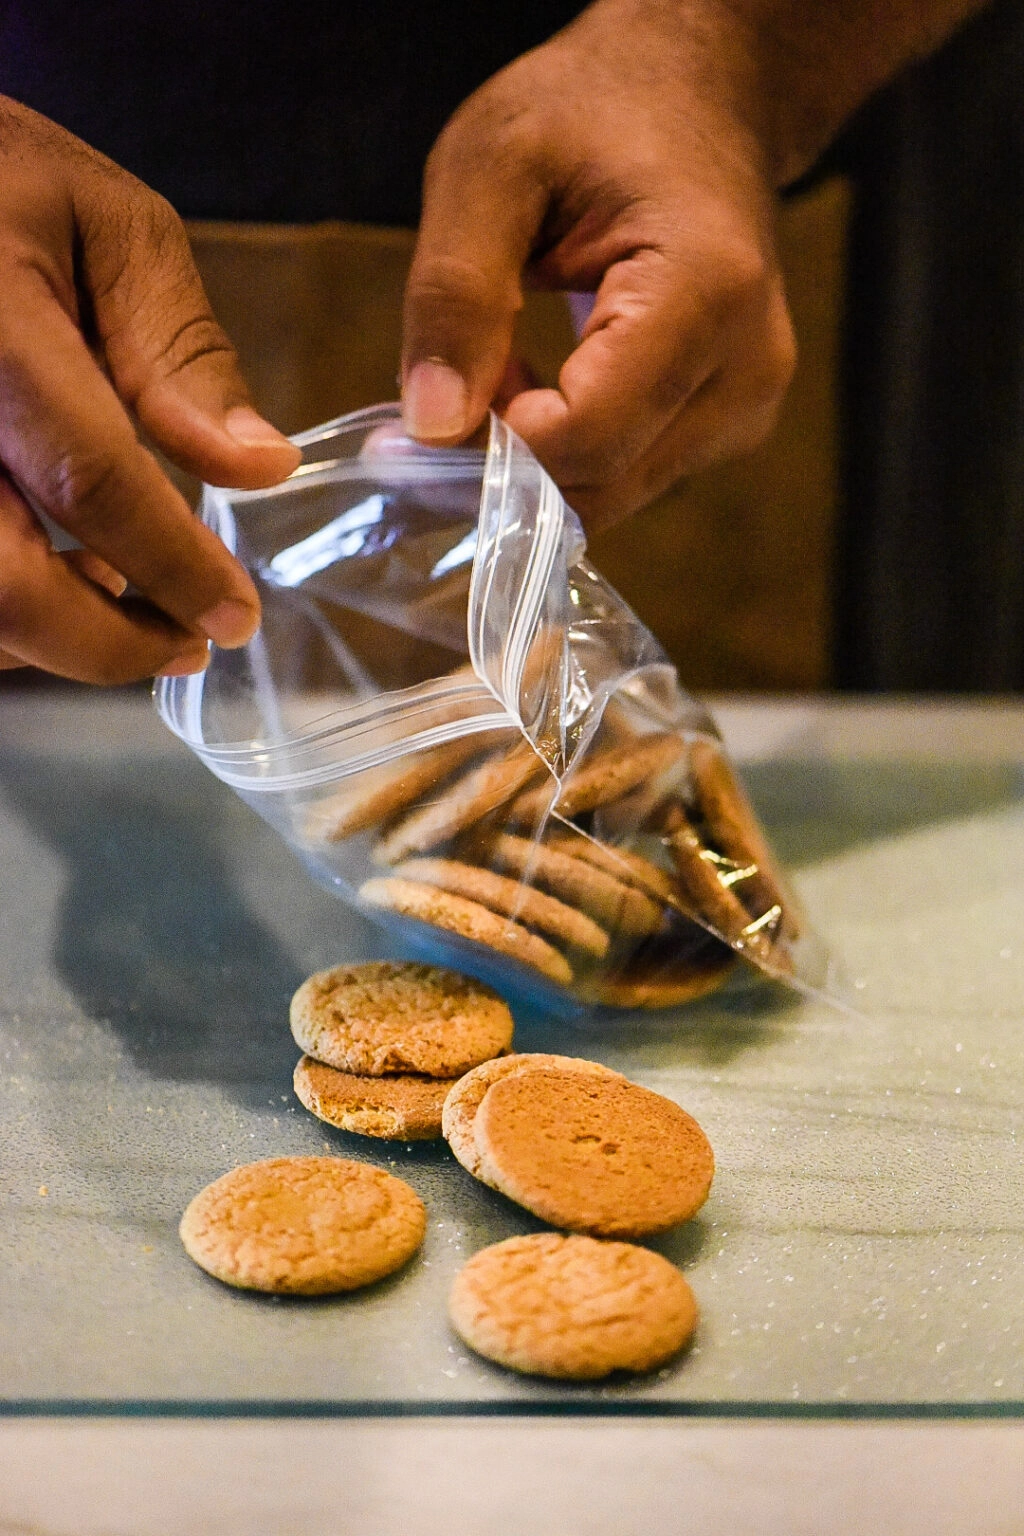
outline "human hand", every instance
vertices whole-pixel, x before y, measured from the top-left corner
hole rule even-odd
[[[197,671],[205,664],[207,637],[227,647],[243,644],[259,623],[259,601],[250,579],[213,532],[201,524],[136,436],[136,423],[176,464],[210,482],[255,488],[276,483],[297,466],[299,451],[252,410],[233,349],[209,309],[180,221],[163,199],[71,135],[18,103],[0,100],[0,668],[31,664],[69,678],[115,684],[155,674]],[[57,553],[37,510],[84,547]]]
[[[795,364],[795,346],[773,240],[774,187],[746,32],[727,7],[641,0],[596,0],[573,25],[490,80],[455,113],[431,153],[425,177],[423,216],[406,294],[403,372],[405,419],[411,434],[429,442],[455,442],[476,429],[493,400],[507,397],[512,330],[524,279],[547,288],[596,292],[594,307],[554,388],[516,392],[501,413],[537,454],[591,529],[621,518],[683,475],[756,446],[771,428]]]

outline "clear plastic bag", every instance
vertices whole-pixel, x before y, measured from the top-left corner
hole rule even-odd
[[[426,449],[403,436],[398,407],[381,405],[299,435],[304,461],[283,485],[257,493],[205,488],[201,514],[250,570],[262,596],[264,623],[247,648],[212,652],[206,673],[157,681],[160,715],[211,770],[281,832],[315,878],[401,934],[404,949],[465,969],[541,1003],[640,1008],[673,1007],[714,989],[742,964],[802,987],[821,983],[823,958],[783,880],[706,711],[687,695],[655,639],[587,561],[581,525],[530,451],[494,416],[487,449]]]

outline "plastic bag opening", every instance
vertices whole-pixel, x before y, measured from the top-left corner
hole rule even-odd
[[[260,631],[242,651],[213,651],[205,673],[157,680],[154,697],[163,719],[212,770],[282,833],[316,880],[373,916],[416,953],[469,970],[535,1003],[571,1009],[675,1007],[711,992],[747,968],[798,987],[819,989],[828,981],[828,959],[790,893],[706,711],[686,693],[656,640],[587,560],[581,525],[541,466],[502,421],[492,416],[487,448],[427,449],[404,436],[398,406],[379,406],[299,435],[304,460],[287,482],[262,492],[205,488],[200,514],[250,570],[264,605]]]

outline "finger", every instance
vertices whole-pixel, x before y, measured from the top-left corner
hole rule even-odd
[[[689,287],[661,302],[647,287],[643,304],[606,305],[601,294],[581,343],[561,371],[558,390],[534,391],[516,397],[504,414],[510,426],[525,439],[561,486],[582,494],[593,513],[600,504],[602,519],[624,515],[655,495],[674,479],[753,446],[769,430],[793,371],[796,347],[781,282],[774,278],[753,288],[745,302],[702,303]]]
[[[522,304],[521,274],[546,207],[546,192],[526,157],[509,140],[510,130],[491,92],[480,103],[469,102],[451,121],[431,153],[424,181],[423,211],[404,301],[402,374],[404,419],[410,435],[432,443],[452,443],[467,437],[482,421],[502,379],[510,354],[514,319]]]
[[[789,315],[781,299],[773,314],[773,324],[779,332],[773,347],[768,349],[788,359],[781,371],[752,369],[746,356],[733,357],[684,404],[647,450],[615,477],[601,481],[563,485],[563,492],[590,532],[606,528],[654,498],[684,476],[693,475],[719,462],[751,452],[765,440],[776,422],[784,391],[783,377],[787,381],[796,355]],[[507,414],[514,412],[518,399]]]
[[[90,551],[83,549],[74,549],[62,553],[62,557],[80,574],[100,586],[116,598],[122,597],[127,588],[127,579],[107,563]]]
[[[41,280],[21,269],[9,275],[0,327],[0,460],[30,501],[123,576],[182,628],[198,632],[225,646],[243,644],[259,622],[259,601],[251,580],[212,531],[200,523],[139,441],[120,401],[92,357],[79,330]]]
[[[0,569],[4,573],[0,607],[0,668],[31,665],[63,677],[91,683],[118,684],[147,677],[169,667],[178,672],[199,670],[206,664],[207,646],[147,607],[116,603],[103,586],[81,572],[78,559],[56,552],[23,498],[9,481],[0,477]]]
[[[192,257],[184,227],[167,202],[120,171],[114,177],[99,170],[76,187],[75,210],[82,241],[82,283],[91,300],[97,338],[119,396],[129,404],[154,442],[179,466],[212,483],[257,488],[279,482],[297,466],[301,452],[253,409],[232,343],[215,320]]]

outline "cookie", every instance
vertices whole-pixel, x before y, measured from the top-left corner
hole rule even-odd
[[[675,734],[660,734],[655,736],[634,738],[630,743],[614,746],[585,757],[579,768],[571,771],[561,785],[555,805],[559,815],[568,819],[620,798],[638,785],[658,778],[681,760],[685,750],[682,738]],[[540,820],[552,804],[552,785],[545,783],[518,795],[512,807],[510,818],[520,823],[533,824]]]
[[[425,883],[477,902],[492,910],[597,958],[603,958],[609,949],[609,937],[606,931],[585,914],[553,897],[491,870],[453,860],[424,858],[406,861],[395,868],[396,876]]]
[[[745,873],[707,847],[680,806],[674,806],[665,821],[665,841],[676,865],[683,901],[694,917],[708,924],[713,931],[739,952],[745,954],[769,974],[783,976],[791,974],[792,966],[787,952],[772,941],[780,910],[774,908],[761,919],[754,919],[732,888],[737,878]]]
[[[635,1245],[553,1233],[508,1238],[475,1254],[457,1275],[449,1296],[449,1315],[456,1332],[475,1352],[514,1371],[562,1379],[595,1380],[616,1370],[649,1371],[673,1357],[692,1336],[698,1315],[694,1295],[680,1271],[661,1255]]]
[[[714,1172],[712,1149],[701,1127],[674,1102],[631,1082],[553,1069],[538,1069],[497,1079],[487,1090],[475,1116],[474,1134],[484,1180],[552,1226],[607,1237],[639,1237],[667,1230],[692,1216],[706,1200]]]
[[[604,843],[582,833],[549,833],[545,836],[545,845],[553,851],[579,859],[603,871],[619,881],[643,891],[659,904],[679,907],[678,892],[671,875],[643,856],[631,850]]]
[[[309,809],[306,820],[306,835],[312,842],[338,842],[390,820],[446,781],[455,770],[481,750],[480,735],[462,738],[415,754],[395,767],[358,775],[352,785],[344,786]]]
[[[722,986],[737,964],[737,957],[729,952],[701,958],[680,959],[658,966],[632,960],[616,971],[596,979],[588,991],[588,999],[600,1005],[628,1009],[651,1010],[672,1008],[692,1002],[713,992]]]
[[[792,902],[784,895],[771,851],[745,794],[719,747],[711,741],[699,739],[690,744],[690,763],[695,801],[711,842],[731,863],[747,872],[737,891],[755,917],[777,907],[780,915],[780,928],[791,938],[797,937],[799,925]]]
[[[509,1046],[514,1025],[508,1006],[493,989],[456,971],[410,961],[376,961],[339,966],[314,974],[298,988],[291,1002],[290,1019],[294,1039],[309,1056],[341,1071],[372,1076],[408,1072],[439,1078],[454,1078]]]
[[[446,1094],[458,1079],[433,1078],[415,1074],[402,1074],[377,1077],[346,1073],[303,1055],[295,1069],[293,1083],[295,1094],[306,1109],[323,1121],[348,1132],[382,1139],[407,1141],[440,1139],[442,1108]]]
[[[373,851],[378,862],[393,864],[410,856],[430,851],[479,821],[512,798],[531,779],[547,773],[543,762],[529,745],[521,744],[512,751],[486,761],[457,778],[453,784],[427,804],[415,809],[395,823]]]
[[[444,1101],[441,1120],[442,1132],[456,1158],[468,1172],[485,1182],[476,1145],[474,1123],[477,1110],[490,1086],[500,1078],[519,1072],[547,1068],[575,1071],[588,1075],[608,1076],[623,1080],[622,1075],[601,1064],[583,1059],[543,1053],[515,1053],[483,1063],[464,1075],[451,1086]]]
[[[663,924],[664,911],[650,896],[592,864],[551,847],[508,833],[491,833],[474,841],[474,853],[489,863],[505,869],[585,912],[610,932],[630,937],[639,937],[656,933]]]
[[[230,1286],[282,1294],[317,1295],[349,1290],[372,1283],[403,1266],[422,1243],[427,1219],[422,1201],[404,1181],[369,1165],[333,1157],[280,1157],[232,1169],[196,1195],[185,1210],[178,1230],[187,1253],[204,1270]]]
[[[545,940],[511,919],[500,916],[477,902],[438,890],[430,884],[394,877],[378,877],[365,882],[358,893],[365,902],[435,926],[492,949],[541,973],[559,985],[568,986],[573,980],[572,967],[562,954]]]

